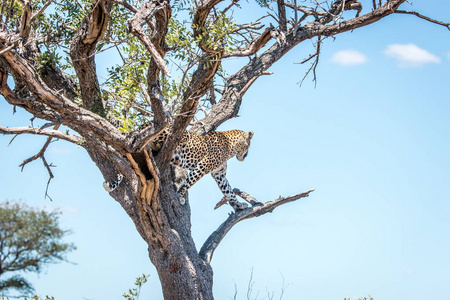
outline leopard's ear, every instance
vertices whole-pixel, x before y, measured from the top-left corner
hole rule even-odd
[[[254,134],[254,133],[255,132],[251,131],[249,132],[248,133],[248,139],[250,140]]]

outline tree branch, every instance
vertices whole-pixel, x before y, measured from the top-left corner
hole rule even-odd
[[[200,3],[195,10],[192,25],[194,35],[194,39],[200,36],[204,33],[204,27],[208,16],[211,10],[214,6],[223,1],[224,0],[200,0]],[[221,51],[211,49],[205,45],[202,41],[199,41],[198,45],[205,53],[216,54]]]
[[[0,126],[0,133],[6,135],[6,134],[11,135],[28,134],[41,135],[48,136],[48,137],[61,139],[78,145],[82,142],[82,138],[77,136],[67,134],[55,129],[42,129],[38,127],[21,127],[9,128]]]
[[[97,44],[103,36],[106,30],[108,24],[110,12],[113,4],[104,0],[99,0],[94,3],[90,13],[86,16],[78,29],[76,34],[71,43],[70,50],[70,54],[80,85],[82,98],[84,107],[95,112],[100,113],[105,107],[105,103],[101,96],[101,91],[96,71],[95,57],[94,53],[96,49]]]
[[[33,14],[30,20],[30,23],[34,22],[35,19],[39,17],[52,2],[54,0],[47,0],[47,1],[42,7],[39,11]]]
[[[226,221],[221,224],[216,231],[213,232],[208,238],[203,245],[199,253],[201,258],[208,263],[210,263],[214,252],[217,247],[222,240],[225,236],[231,229],[235,225],[239,222],[243,220],[252,218],[260,216],[273,211],[273,210],[279,206],[308,196],[314,189],[287,197],[281,197],[275,200],[263,203],[261,206],[256,206],[239,211],[235,213],[230,214]]]
[[[140,10],[136,13],[134,17],[128,20],[129,28],[130,32],[134,35],[140,39],[152,56],[152,60],[156,63],[159,69],[164,72],[167,76],[171,76],[169,70],[165,64],[163,57],[158,51],[156,47],[144,32],[142,26],[150,20],[158,11],[163,10],[167,10],[167,8],[171,6],[165,0],[161,3],[155,0],[153,0],[144,4]],[[167,21],[170,17],[170,11],[169,11]]]
[[[392,0],[373,11],[358,17],[339,23],[327,25],[324,22],[330,22],[335,18],[330,16],[341,11],[343,6],[342,0],[338,0],[332,6],[328,14],[321,18],[321,22],[312,21],[301,27],[296,30],[292,30],[287,33],[284,41],[278,41],[262,54],[251,61],[239,71],[227,78],[224,92],[221,99],[217,104],[213,106],[208,116],[198,121],[190,130],[201,133],[215,130],[221,123],[238,115],[243,96],[256,79],[264,74],[267,70],[272,65],[298,44],[309,39],[320,36],[331,36],[365,26],[373,23],[393,13],[405,0]]]
[[[287,32],[287,25],[286,12],[286,8],[283,0],[277,0],[278,13],[278,17],[280,29],[283,32]]]
[[[398,10],[398,8],[395,12],[395,13],[400,14],[410,14],[418,17],[427,21],[431,22],[435,24],[441,25],[445,27],[449,30],[450,30],[450,23],[446,23],[430,18],[419,13],[415,11],[410,11]]]
[[[318,66],[320,54],[321,52],[321,44],[323,40],[322,41],[321,36],[318,36],[318,39],[316,48],[316,52],[308,57],[308,58],[301,62],[299,63],[302,64],[303,64],[315,57],[315,59],[308,70],[307,71],[301,81],[299,82],[300,84],[300,86],[307,77],[312,70],[313,74],[313,82],[317,83],[316,70],[317,66]]]
[[[23,5],[22,12],[20,28],[19,35],[22,39],[22,41],[24,44],[27,40],[29,36],[31,29],[32,8],[31,2],[27,0],[23,0],[25,1],[21,1]]]
[[[254,39],[243,49],[237,49],[234,51],[230,53],[225,53],[223,58],[236,56],[237,57],[250,56],[255,54],[262,48],[263,48],[272,37],[272,32],[275,31],[275,27],[272,26],[268,26],[261,34],[261,35]]]
[[[166,67],[163,59],[165,56],[167,50],[165,44],[165,39],[168,29],[169,21],[171,17],[171,8],[169,0],[162,2],[162,9],[158,9],[154,14],[156,21],[153,29],[154,33],[151,37],[150,41],[155,48],[159,56],[152,55],[150,61],[147,74],[147,93],[149,97],[153,113],[154,113],[154,123],[163,125],[169,121],[169,111],[166,105],[165,100],[162,94],[159,83],[160,71],[162,67]]]
[[[130,4],[126,1],[116,0],[106,0],[110,2],[116,3],[123,6],[127,9],[134,13],[137,13],[138,11],[138,9],[134,6]]]
[[[6,77],[6,73],[0,70],[2,74],[1,78],[0,91],[11,104],[15,105],[19,105],[35,115],[51,121],[64,120],[64,124],[78,132],[82,131],[94,133],[99,139],[107,143],[122,153],[127,152],[129,140],[126,135],[121,132],[105,119],[97,114],[78,106],[72,101],[58,91],[53,90],[43,83],[37,71],[31,63],[19,55],[15,52],[10,51],[2,55],[5,62],[15,77],[25,84],[31,96],[28,98],[20,98],[7,86]],[[0,43],[4,41],[5,36],[0,30]],[[45,114],[40,110],[45,109]]]
[[[19,166],[23,172],[25,165],[39,158],[41,158],[41,159],[49,174],[49,180],[48,180],[45,192],[45,197],[47,197],[51,200],[52,200],[50,196],[48,194],[48,189],[50,182],[54,177],[54,176],[50,168],[52,166],[47,163],[44,154],[52,140],[54,136],[50,136],[45,143],[41,150],[35,155],[23,161]],[[54,127],[53,131],[59,132],[58,130],[60,126],[60,124],[56,124]],[[0,132],[2,131],[2,127],[0,127]]]
[[[327,14],[326,12],[316,11],[318,10],[307,9],[301,6],[298,6],[292,3],[288,2],[285,1],[284,4],[285,6],[295,10],[295,11],[299,11],[305,14],[305,15],[322,16]]]
[[[131,153],[138,152],[142,151],[143,149],[151,139],[157,135],[163,130],[167,127],[163,124],[157,126],[153,123],[149,123],[146,127],[140,130],[132,132],[133,133],[128,134],[125,141],[126,145],[127,152]]]

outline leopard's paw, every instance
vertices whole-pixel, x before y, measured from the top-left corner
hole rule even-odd
[[[231,199],[229,203],[232,206],[235,211],[247,209],[245,208],[248,208],[248,204],[247,203],[243,203],[236,200],[232,201]]]

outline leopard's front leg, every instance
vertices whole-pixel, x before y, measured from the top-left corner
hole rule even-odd
[[[235,211],[244,209],[248,207],[247,203],[242,203],[238,201],[236,196],[226,177],[227,164],[226,162],[220,166],[216,169],[211,172],[211,174],[214,179],[218,185],[225,197],[228,201]]]

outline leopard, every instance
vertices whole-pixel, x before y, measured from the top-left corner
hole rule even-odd
[[[247,204],[238,201],[232,187],[226,177],[227,165],[227,161],[235,155],[238,161],[244,161],[248,154],[251,140],[254,134],[254,131],[247,132],[240,130],[230,130],[228,131],[211,131],[205,135],[201,135],[190,131],[185,132],[171,159],[171,163],[186,170],[188,174],[184,181],[179,188],[177,192],[182,206],[185,202],[184,195],[190,187],[205,175],[210,173],[222,192],[224,197],[234,210],[241,210],[246,208]],[[154,139],[149,142],[150,148],[154,151],[160,150],[169,133],[170,128],[165,130]]]
[[[216,182],[224,196],[222,200],[216,208],[222,204],[228,202],[235,211],[242,210],[248,207],[248,204],[239,202],[229,182],[226,177],[227,165],[227,161],[236,155],[237,161],[244,161],[248,154],[251,140],[254,134],[254,131],[247,132],[240,130],[218,131],[212,131],[204,135],[202,135],[186,130],[184,133],[180,142],[176,148],[171,159],[172,164],[186,170],[188,174],[177,191],[181,206],[185,204],[185,194],[189,188],[205,175],[210,173]],[[148,143],[153,153],[157,154],[161,149],[171,130],[170,125]],[[117,181],[113,183],[104,183],[105,189],[110,192],[117,187],[120,182]]]

